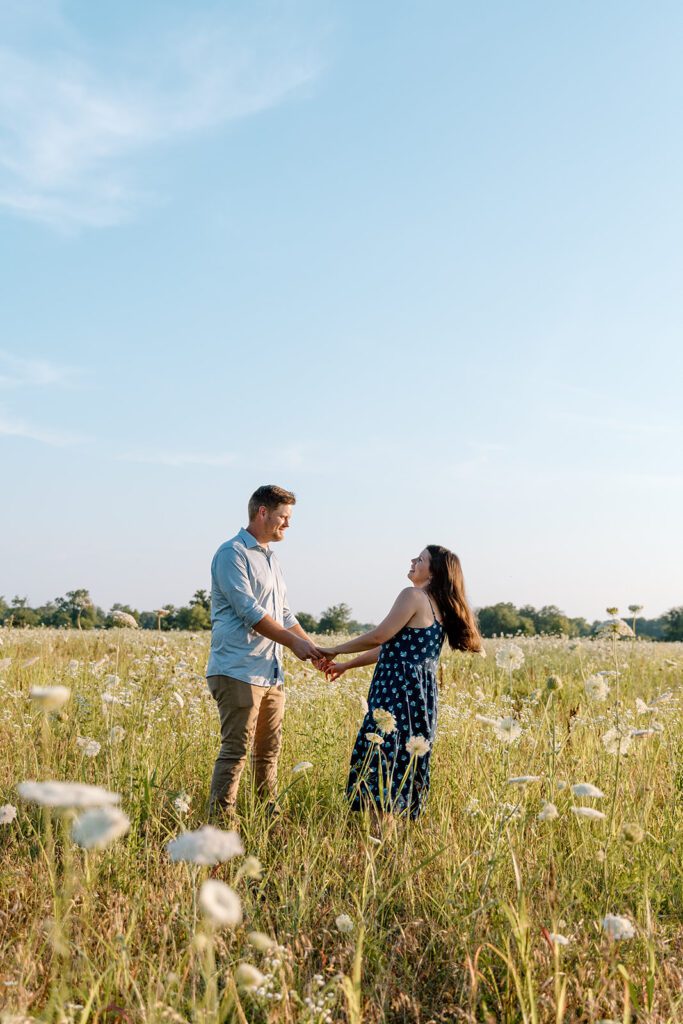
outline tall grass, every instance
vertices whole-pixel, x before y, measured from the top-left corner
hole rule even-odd
[[[619,641],[514,640],[525,656],[521,668],[499,668],[494,654],[509,641],[487,641],[488,657],[443,653],[439,723],[432,764],[432,788],[424,817],[379,834],[373,822],[349,812],[343,793],[347,767],[370,678],[369,668],[328,683],[308,665],[288,661],[286,725],[280,775],[282,817],[269,819],[244,776],[237,825],[247,853],[264,865],[261,879],[246,877],[240,857],[212,869],[171,862],[164,847],[170,838],[205,823],[209,781],[218,744],[218,717],[203,678],[208,642],[206,636],[104,631],[88,633],[6,629],[0,638],[0,803],[17,806],[17,818],[0,826],[0,1006],[10,1018],[121,1022],[237,1021],[270,1022],[631,1021],[672,1022],[683,1020],[683,769],[682,646]],[[57,818],[48,832],[45,811],[19,800],[15,786],[25,779],[60,779],[95,783],[121,794],[121,806],[131,819],[131,831],[102,852],[77,850]],[[209,875],[231,884],[243,899],[244,926],[207,935],[197,916],[196,887]],[[32,685],[70,685],[69,703],[48,719],[27,696]],[[628,918],[636,928],[634,938],[615,942],[601,927],[607,912]],[[517,719],[522,734],[508,745],[478,716]],[[583,689],[586,677],[611,671],[607,701],[591,702]],[[256,966],[264,977],[253,992],[233,979],[241,961]],[[609,753],[602,739],[616,724],[630,742],[625,754]],[[606,795],[602,800],[574,796],[570,786],[589,781]],[[273,937],[278,946],[260,952],[246,937],[254,929]],[[592,806],[606,815],[599,821],[577,816],[571,806]],[[558,817],[539,821],[542,800],[556,805]],[[90,758],[78,737],[97,740],[101,750]],[[338,916],[349,915],[354,929],[340,931]],[[540,781],[510,784],[518,776],[540,776]],[[291,767],[304,760],[314,765],[293,775]],[[672,698],[652,704],[666,690]]]

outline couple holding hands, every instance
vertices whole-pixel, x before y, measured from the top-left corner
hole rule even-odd
[[[419,816],[428,792],[431,747],[437,728],[437,665],[444,638],[454,650],[479,651],[482,645],[474,617],[466,599],[459,557],[441,546],[429,545],[411,561],[408,577],[412,586],[401,591],[385,619],[373,630],[339,645],[319,646],[305,633],[288,606],[283,574],[270,544],[283,540],[296,500],[293,493],[271,484],[257,488],[248,503],[248,526],[218,548],[211,565],[211,645],[206,681],[220,713],[221,745],[212,776],[210,801],[213,812],[234,810],[240,778],[250,749],[258,793],[275,801],[285,699],[282,648],[287,646],[299,660],[309,660],[333,680],[352,668],[376,664],[368,696],[368,708],[352,753],[347,792],[353,809],[371,808],[379,814]],[[332,660],[342,653],[358,655],[342,663]]]

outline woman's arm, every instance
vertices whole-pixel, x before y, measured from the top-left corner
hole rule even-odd
[[[411,587],[403,590],[398,596],[391,610],[382,622],[372,630],[343,644],[328,647],[320,646],[319,650],[330,658],[342,653],[352,653],[368,651],[384,643],[401,630],[411,619],[419,607],[419,599],[416,588]]]
[[[376,663],[382,647],[378,646],[368,651],[363,653],[347,662],[330,664],[328,668],[324,669],[326,677],[333,680],[338,678],[344,673],[350,669],[361,667]]]

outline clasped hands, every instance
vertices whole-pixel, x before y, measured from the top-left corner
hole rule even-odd
[[[293,652],[300,660],[309,661],[330,680],[334,680],[340,677],[345,670],[344,665],[336,663],[332,660],[338,652],[335,647],[318,647],[310,639],[297,638],[297,642],[292,645]]]

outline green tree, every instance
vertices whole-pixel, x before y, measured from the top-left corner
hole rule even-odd
[[[205,589],[196,590],[190,601],[190,606],[200,606],[210,613],[211,603],[210,597]]]
[[[348,631],[349,622],[351,621],[351,609],[345,602],[340,604],[328,607],[322,614],[318,626],[318,632],[323,633],[344,633]]]
[[[319,628],[319,624],[315,617],[305,612],[300,612],[295,615],[303,630],[308,633],[313,633],[317,632]]]
[[[511,602],[501,602],[494,605],[479,609],[478,616],[479,627],[483,636],[489,637],[504,634],[516,634],[523,628],[519,612]]]
[[[7,621],[11,625],[16,627],[35,626],[40,624],[40,620],[34,609],[28,607],[28,598],[15,595],[8,610]]]
[[[678,606],[667,611],[663,617],[664,621],[664,638],[668,641],[678,641],[683,640],[683,606]]]

